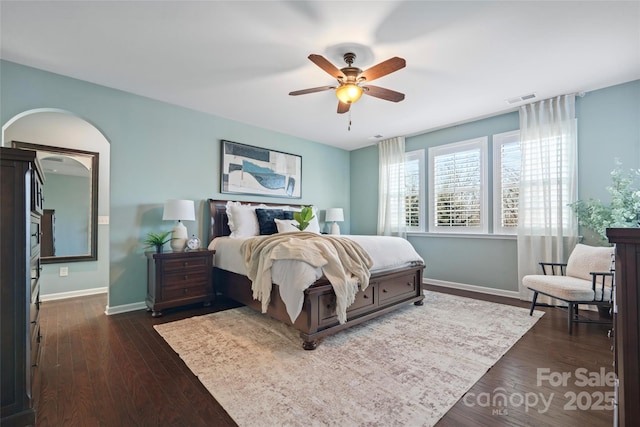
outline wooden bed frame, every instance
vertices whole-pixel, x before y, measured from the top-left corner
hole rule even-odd
[[[412,302],[416,305],[423,305],[422,278],[424,265],[414,265],[407,267],[371,274],[370,283],[366,290],[357,292],[355,301],[347,310],[347,323],[339,324],[336,315],[336,296],[329,281],[323,277],[317,281],[305,291],[304,301],[302,311],[293,324],[290,319],[279,293],[279,285],[273,284],[271,299],[267,312],[269,316],[290,325],[299,330],[304,350],[314,350],[322,338],[389,312],[405,304]],[[245,276],[213,267],[213,278],[216,292],[261,312],[261,303],[252,298],[251,281]],[[226,206],[227,201],[208,199],[210,216],[209,243],[214,237],[230,235],[230,231],[227,223]],[[270,203],[266,206],[277,208],[283,204]]]

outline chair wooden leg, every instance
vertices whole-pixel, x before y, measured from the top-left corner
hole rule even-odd
[[[534,291],[533,297],[532,299],[532,303],[530,309],[530,316],[532,316],[536,303],[537,298],[538,294],[538,292]]]
[[[568,332],[571,336],[572,331],[574,316],[575,308],[575,304],[571,302],[568,302]]]

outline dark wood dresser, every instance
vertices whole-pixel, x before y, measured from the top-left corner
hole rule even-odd
[[[184,305],[203,302],[208,306],[214,299],[214,286],[212,278],[212,270],[214,251],[203,249],[183,252],[166,252],[160,253],[146,252],[148,268],[148,281],[146,302],[148,310],[152,312],[153,317],[161,316],[164,309]]]
[[[36,406],[33,397],[38,393],[38,373],[37,368],[40,346],[39,310],[41,219],[43,208],[42,186],[44,177],[36,157],[36,152],[2,147],[0,151],[1,174],[0,181],[1,192],[0,223],[0,273],[1,281],[0,316],[1,422],[2,427],[34,425]]]
[[[637,426],[640,421],[640,277],[639,269],[640,265],[640,228],[616,228],[607,230],[607,236],[610,242],[615,244],[615,286],[613,312],[614,365],[616,376],[616,384],[614,408],[614,424],[624,427]]]

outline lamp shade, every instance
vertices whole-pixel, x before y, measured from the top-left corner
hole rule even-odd
[[[186,220],[193,221],[195,220],[195,215],[194,202],[191,200],[178,200],[172,199],[166,201],[164,205],[163,220],[175,220],[182,221]]]
[[[328,208],[326,211],[326,216],[325,220],[328,222],[340,222],[344,221],[344,216],[343,209],[341,208]]]

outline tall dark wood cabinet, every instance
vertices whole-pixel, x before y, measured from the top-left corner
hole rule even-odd
[[[613,311],[614,365],[616,376],[614,411],[614,424],[624,427],[637,426],[640,419],[640,277],[639,269],[640,265],[640,228],[617,228],[606,230],[609,241],[615,245],[615,285]]]
[[[34,151],[0,147],[0,180],[1,199],[0,210],[0,356],[1,381],[0,398],[1,404],[0,423],[3,427],[14,426],[27,426],[35,424],[35,402],[33,398],[38,387],[37,369],[40,338],[39,309],[41,218],[43,210],[42,186],[44,178]]]

